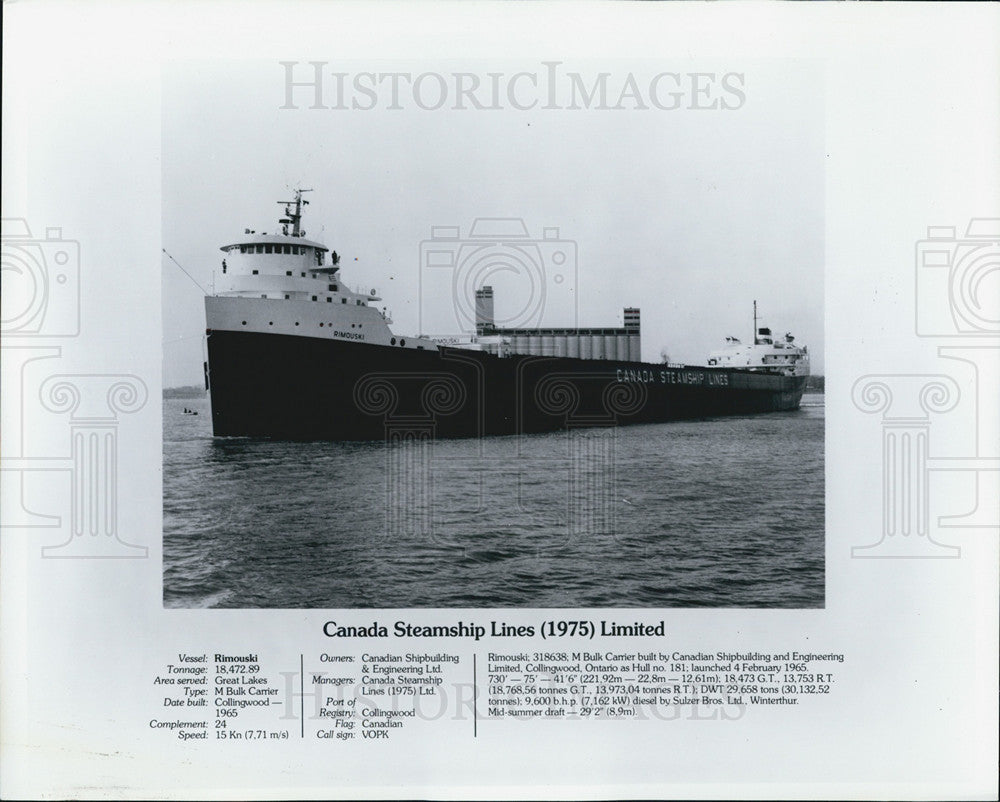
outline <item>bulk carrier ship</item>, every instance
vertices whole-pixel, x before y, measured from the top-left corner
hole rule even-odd
[[[320,440],[370,440],[417,436],[448,437],[490,436],[792,410],[799,406],[809,371],[809,352],[789,334],[777,339],[766,326],[758,328],[755,303],[753,342],[743,343],[732,337],[701,366],[641,362],[640,309],[625,308],[623,328],[504,328],[494,323],[492,287],[482,286],[475,291],[475,334],[451,338],[399,335],[390,328],[391,318],[374,304],[382,300],[374,290],[367,293],[349,289],[341,275],[339,256],[319,242],[307,239],[301,226],[306,190],[296,190],[294,200],[285,202],[280,234],[259,234],[248,229],[242,238],[224,246],[220,289],[206,298],[207,340],[206,385],[210,392],[214,435]]]

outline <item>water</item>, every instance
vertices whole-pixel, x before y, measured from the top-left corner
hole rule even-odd
[[[169,607],[294,608],[527,607],[822,607],[824,603],[824,396],[806,395],[799,412],[606,429],[571,435],[566,433],[390,446],[380,443],[295,443],[238,438],[212,439],[208,399],[164,399],[164,604]]]

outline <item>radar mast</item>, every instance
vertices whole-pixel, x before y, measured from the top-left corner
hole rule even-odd
[[[288,235],[288,225],[292,226],[291,236],[296,237],[300,237],[305,235],[305,231],[301,229],[300,224],[302,213],[302,207],[309,204],[309,201],[303,199],[301,194],[314,190],[298,188],[294,190],[295,198],[291,201],[280,201],[277,203],[285,205],[285,217],[280,219],[279,222],[282,226],[283,234]],[[292,212],[292,204],[294,204],[294,212]]]

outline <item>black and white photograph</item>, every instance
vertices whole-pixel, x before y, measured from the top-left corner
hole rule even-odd
[[[998,4],[430,0],[228,1],[24,0],[3,5],[3,207],[0,252],[0,799],[775,799],[996,800],[1000,626],[1000,20]]]
[[[823,118],[822,73],[810,63],[514,61],[414,62],[260,62],[172,64],[163,75],[164,603],[169,607],[822,607],[824,603]]]

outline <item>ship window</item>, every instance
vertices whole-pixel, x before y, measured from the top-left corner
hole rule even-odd
[[[305,272],[301,272],[300,275],[301,277],[305,277]]]
[[[264,246],[262,245],[256,245],[256,254],[260,254],[264,253]]]
[[[361,304],[361,303],[360,299],[356,299],[356,305],[360,306]]]
[[[315,295],[314,294],[311,298],[314,302],[318,300],[318,297]]]
[[[320,327],[324,327],[324,323],[322,322],[320,322],[319,325]]]
[[[403,346],[405,346],[405,339],[401,339],[400,341],[400,345]]]
[[[242,321],[242,325],[246,326],[247,325],[247,321],[243,320],[245,321]]]
[[[285,294],[284,297],[285,299],[289,299],[290,297],[290,295],[289,294]]]
[[[296,321],[295,324],[295,326],[299,326],[300,325],[298,321]]]
[[[261,294],[261,296],[259,297],[266,299],[268,296],[265,294]]]
[[[244,245],[240,245],[240,251],[241,253],[245,253],[246,251],[246,246]]]
[[[347,303],[347,299],[346,298],[342,298],[342,304],[346,304]]]
[[[331,297],[327,297],[325,301],[329,303],[332,302],[332,298]]]
[[[292,271],[286,271],[286,276],[292,276]]]
[[[259,274],[259,270],[254,269],[252,272],[253,275],[255,275]]]
[[[272,254],[273,252],[273,246],[269,244],[265,245],[265,253],[268,254]]]
[[[328,287],[329,291],[336,291],[336,285],[334,284],[329,284]]]
[[[391,345],[395,345],[396,343],[396,338],[392,337],[394,338],[391,338]]]

